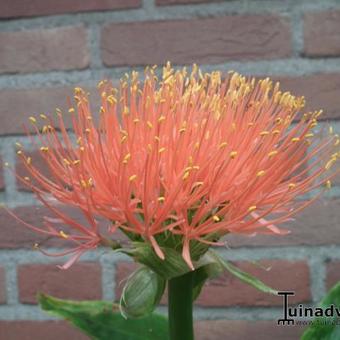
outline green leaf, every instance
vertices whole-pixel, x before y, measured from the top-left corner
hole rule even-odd
[[[340,339],[340,328],[338,324],[340,318],[335,316],[333,317],[316,317],[311,324],[302,335],[301,340],[336,340]],[[328,293],[321,302],[319,306],[320,308],[324,309],[332,305],[340,309],[340,282],[338,282]]]
[[[209,253],[216,258],[217,261],[228,271],[242,281],[250,285],[263,292],[272,294],[277,295],[278,291],[268,286],[262,282],[262,281],[255,277],[250,274],[243,271],[232,264],[223,259],[215,253],[210,250]]]
[[[168,324],[166,318],[160,315],[152,314],[147,317],[140,319],[126,319],[120,314],[118,305],[103,301],[84,301],[80,302],[57,299],[46,295],[39,295],[39,302],[43,310],[47,311],[52,314],[63,318],[69,321],[88,335],[95,340],[149,340],[168,339]]]
[[[166,284],[166,281],[156,273],[149,268],[144,266],[142,266],[129,276],[122,293],[120,303],[121,310],[124,316],[135,318],[143,317],[153,312],[153,311],[159,302],[164,292]]]

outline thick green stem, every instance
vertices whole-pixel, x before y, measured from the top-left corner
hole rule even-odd
[[[194,340],[193,323],[193,280],[194,272],[190,272],[183,275],[169,280],[168,285],[168,303],[169,325],[170,340]]]

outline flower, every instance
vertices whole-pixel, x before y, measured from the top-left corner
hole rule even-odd
[[[76,244],[73,257],[64,267],[68,267],[85,251],[107,241],[101,234],[97,226],[97,218],[102,217],[113,223],[109,230],[113,234],[117,229],[150,243],[159,257],[164,258],[162,247],[170,236],[179,242],[183,257],[190,268],[194,268],[190,250],[193,243],[219,244],[216,240],[229,233],[262,233],[285,234],[286,230],[279,229],[277,225],[288,220],[318,197],[302,201],[297,198],[322,185],[329,187],[331,178],[338,172],[330,169],[340,155],[338,149],[339,137],[333,133],[321,138],[313,135],[321,111],[301,113],[305,103],[304,97],[296,97],[279,89],[279,83],[274,84],[268,78],[257,81],[232,72],[223,80],[220,72],[203,73],[194,65],[190,75],[185,68],[176,71],[168,64],[163,68],[162,79],[157,78],[155,67],[145,69],[144,81],[140,81],[137,72],[125,76],[117,89],[109,81],[101,81],[98,86],[101,97],[100,114],[97,125],[91,112],[88,95],[81,88],[75,88],[75,103],[66,114],[57,109],[57,125],[53,117],[40,115],[45,122],[41,129],[35,116],[30,118],[39,139],[41,155],[51,171],[51,177],[44,176],[25,155],[23,151],[19,151],[31,176],[38,184],[19,178],[35,192],[38,199],[54,213],[58,219],[70,227],[70,233],[59,231],[46,219],[46,229],[29,226],[34,230],[70,240]],[[48,195],[59,203],[79,208],[88,220],[89,226],[83,225],[64,214],[48,200]],[[64,115],[71,115],[73,131],[66,130]]]

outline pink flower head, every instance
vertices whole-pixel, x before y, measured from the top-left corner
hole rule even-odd
[[[22,179],[36,194],[38,199],[54,213],[58,219],[70,226],[69,235],[58,231],[47,220],[46,229],[30,226],[36,230],[74,241],[76,245],[71,262],[87,250],[103,242],[95,218],[100,217],[112,221],[112,234],[119,228],[130,234],[136,234],[151,245],[160,258],[165,258],[162,249],[162,235],[173,235],[181,240],[181,251],[186,262],[193,270],[190,249],[193,242],[213,243],[210,235],[222,236],[229,233],[262,233],[285,234],[277,225],[287,220],[318,197],[304,201],[295,199],[322,185],[330,187],[330,179],[337,172],[330,169],[339,156],[339,137],[332,133],[321,139],[313,134],[321,111],[301,114],[304,104],[304,98],[281,92],[278,85],[267,79],[257,81],[232,72],[223,80],[220,72],[203,73],[194,65],[190,75],[185,68],[176,71],[167,63],[159,80],[154,67],[145,69],[144,81],[140,81],[137,72],[125,76],[117,89],[104,80],[98,86],[101,97],[100,117],[97,125],[91,112],[88,95],[80,88],[75,89],[75,105],[65,113],[57,112],[58,130],[53,118],[42,115],[43,125],[40,129],[35,118],[30,117],[41,143],[40,152],[51,172],[50,177],[44,176],[22,152],[27,168],[37,185]],[[65,215],[46,198],[46,194],[54,198],[56,202],[80,208],[90,225],[85,226]],[[64,123],[64,115],[71,115],[73,131],[68,133]]]

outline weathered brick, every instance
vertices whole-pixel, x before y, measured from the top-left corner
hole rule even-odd
[[[0,304],[5,304],[7,300],[6,295],[6,276],[5,269],[2,267],[0,267]]]
[[[26,320],[8,321],[2,320],[0,323],[0,339],[7,340],[33,340],[58,340],[62,339],[69,340],[69,339],[76,340],[89,340],[89,337],[85,335],[79,330],[67,323],[63,321],[49,320],[51,321],[38,321]]]
[[[339,94],[340,90],[340,73],[322,73],[320,74],[316,74],[298,77],[289,77],[285,76],[272,78],[275,81],[280,81],[283,91],[288,91],[297,96],[305,96],[306,100],[306,107],[303,111],[323,109],[324,113],[320,117],[321,120],[328,119],[340,119],[340,98]]]
[[[41,113],[55,113],[55,108],[59,108],[64,111],[69,108],[69,99],[72,102],[74,90],[70,87],[49,87],[44,88],[24,89],[17,90],[11,89],[6,89],[0,90],[0,118],[2,123],[0,126],[0,135],[24,134],[24,130],[22,125],[25,124],[27,128],[30,132],[34,132],[32,125],[27,120],[29,116],[34,116]],[[96,90],[85,88],[91,92],[91,105],[94,115],[98,110],[99,97]],[[65,124],[67,127],[71,127],[71,115],[67,113],[65,116]],[[43,126],[43,121],[42,123],[38,126]]]
[[[277,246],[311,245],[324,245],[339,244],[340,240],[339,236],[340,206],[340,199],[323,199],[314,203],[314,204],[295,216],[295,221],[285,224],[287,225],[281,225],[292,232],[286,236],[272,235],[262,235],[258,234],[254,236],[240,235],[233,234],[226,237],[226,241],[231,248],[247,246],[249,247],[262,246],[266,247]]]
[[[80,300],[84,300],[101,299],[102,295],[101,276],[101,269],[100,264],[88,262],[78,262],[67,270],[61,270],[54,264],[30,264],[18,266],[18,281],[19,299],[21,303],[32,304],[37,304],[36,297],[37,293],[45,293],[56,297]]]
[[[304,328],[300,326],[294,326],[286,327],[278,326],[276,320],[266,320],[248,321],[240,320],[203,320],[195,323],[195,332],[197,340],[217,340],[221,339],[236,340],[250,340],[248,339],[257,340],[284,340],[288,339],[293,340],[298,340],[303,332]]]
[[[334,285],[340,281],[340,261],[333,260],[335,261],[328,262],[326,266],[326,288],[329,289]]]
[[[0,18],[28,17],[33,16],[54,15],[66,13],[73,13],[93,11],[103,11],[136,8],[141,6],[141,0],[74,0],[70,1],[66,0],[59,0],[52,3],[49,3],[44,0],[32,0],[23,4],[22,0],[2,0],[0,4]]]
[[[271,59],[287,57],[291,54],[291,41],[289,24],[283,18],[273,15],[245,15],[243,16],[227,16],[214,18],[170,21],[160,21],[137,23],[114,23],[106,25],[103,29],[101,42],[103,62],[108,66],[119,65],[142,65],[158,63],[162,64],[169,60],[176,64],[193,63],[219,63],[228,60],[240,60]]]
[[[0,208],[0,249],[16,249],[25,248],[31,249],[36,242],[43,247],[68,247],[75,245],[62,238],[51,237],[44,234],[38,233],[26,227],[20,222],[8,214],[5,209]],[[40,228],[43,228],[43,216],[57,217],[45,207],[31,206],[26,206],[24,207],[19,207],[12,210],[17,216],[27,223]],[[76,220],[85,226],[89,226],[82,213],[77,209],[69,207],[60,207],[60,210],[75,220]],[[98,218],[99,226],[103,231],[103,235],[106,235],[108,222]],[[121,232],[116,232],[115,234],[106,236],[124,242],[127,238],[123,236]],[[70,230],[63,224],[55,225],[67,233]]]
[[[0,44],[2,47],[0,50],[0,72],[5,73],[10,73],[19,72],[26,73],[56,70],[83,69],[89,65],[89,53],[87,47],[87,34],[84,26],[78,26],[74,27],[65,27],[49,29],[11,32],[0,32]]]
[[[273,288],[280,290],[293,290],[296,295],[290,299],[291,303],[296,303],[309,301],[311,297],[309,286],[309,269],[307,263],[303,261],[266,260],[260,262],[261,267],[248,262],[236,262],[235,264],[240,268],[259,278]],[[265,294],[242,282],[231,274],[225,274],[220,277],[207,282],[196,302],[197,305],[208,307],[241,306],[282,306],[282,297]],[[126,279],[137,266],[131,262],[119,262],[116,267],[116,299],[119,299]],[[166,304],[166,295],[161,302]]]
[[[222,2],[223,0],[184,0],[156,0],[156,5],[158,6],[177,5],[184,4],[191,5],[189,4],[205,3],[218,2]]]
[[[305,13],[304,18],[304,55],[312,57],[322,57],[324,56],[335,57],[340,55],[340,11],[331,10],[333,11],[317,12],[313,12]]]

